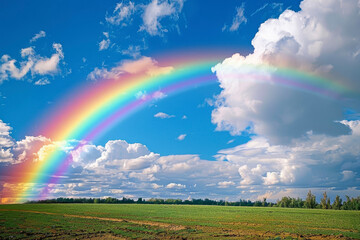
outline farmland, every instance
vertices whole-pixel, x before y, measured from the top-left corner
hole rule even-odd
[[[303,209],[248,207],[216,206],[172,205],[115,204],[20,204],[16,205],[0,205],[0,239],[18,239],[22,238],[33,239],[168,239],[211,239],[215,238],[226,239],[355,239],[360,239],[360,211],[355,211],[308,209]]]

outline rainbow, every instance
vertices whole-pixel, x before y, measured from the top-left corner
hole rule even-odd
[[[96,139],[122,120],[163,95],[171,95],[197,87],[217,83],[217,77],[210,69],[221,60],[210,56],[197,57],[166,58],[159,61],[171,66],[166,73],[153,73],[143,72],[130,74],[125,72],[116,77],[101,80],[95,83],[87,83],[77,88],[70,94],[66,96],[63,101],[55,110],[43,125],[45,126],[39,133],[60,144],[52,146],[44,159],[33,164],[21,164],[10,173],[14,176],[21,172],[21,176],[15,177],[16,181],[12,191],[8,193],[2,193],[2,202],[23,202],[27,200],[43,198],[47,196],[52,185],[57,183],[65,174],[72,162],[72,155],[63,151],[61,143],[74,139],[78,140],[77,145],[71,149],[75,150]],[[263,82],[263,72],[271,72],[273,76],[271,81],[275,84],[279,84],[326,97],[336,99],[351,91],[348,87],[339,84],[332,80],[308,73],[292,69],[266,65],[249,65],[244,67],[253,72],[258,72],[258,80]],[[230,78],[246,80],[246,74],[226,76]]]

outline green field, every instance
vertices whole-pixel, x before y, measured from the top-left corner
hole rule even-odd
[[[18,205],[0,205],[0,239],[18,239],[22,238],[33,239],[148,239],[211,239],[215,238],[224,239],[360,239],[360,211],[354,211],[309,209],[303,209],[247,207],[211,206],[118,204],[22,204]]]

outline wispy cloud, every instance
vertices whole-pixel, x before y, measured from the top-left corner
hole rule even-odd
[[[160,112],[156,114],[155,113],[154,117],[163,119],[167,118],[171,118],[175,117],[175,115],[171,115],[161,112]]]
[[[233,19],[231,26],[229,27],[226,25],[223,26],[222,31],[228,30],[229,31],[234,32],[232,31],[236,31],[239,29],[240,25],[244,23],[244,24],[247,23],[247,19],[244,14],[245,9],[245,5],[244,2],[241,6],[236,8],[236,14]]]
[[[104,32],[105,39],[102,40],[99,44],[99,51],[105,50],[109,48],[111,42],[109,38],[109,34],[108,32]]]
[[[37,85],[40,85],[41,86],[50,84],[50,82],[48,78],[42,78],[40,79],[33,84]]]
[[[120,75],[125,73],[134,74],[139,74],[141,73],[146,74],[149,76],[153,76],[170,73],[174,68],[171,66],[159,66],[157,61],[149,57],[141,57],[140,59],[132,60],[128,60],[120,62],[117,66],[114,67],[109,70],[105,67],[99,68],[96,67],[93,71],[88,74],[87,79],[90,80],[95,81],[99,79],[106,79],[119,77]],[[160,98],[166,96],[162,92],[158,91],[154,93],[154,98]]]
[[[183,141],[187,135],[188,134],[182,134],[180,135],[179,135],[177,139],[180,141]]]
[[[282,12],[283,10],[283,3],[265,3],[264,5],[257,9],[250,15],[251,17],[258,13],[262,11],[266,8],[268,7],[272,9],[272,10],[276,10],[276,12]]]
[[[120,3],[117,4],[111,16],[106,16],[106,21],[111,24],[123,27],[128,26],[133,20],[132,16],[141,16],[141,17],[143,23],[138,30],[147,32],[150,36],[162,36],[164,32],[168,32],[168,28],[161,24],[161,20],[165,18],[169,18],[173,22],[178,20],[179,14],[182,10],[184,2],[183,0],[167,0],[163,1],[153,0],[147,5],[140,4],[136,4],[130,1],[128,4]]]
[[[33,38],[30,39],[30,43],[34,42],[40,38],[42,38],[46,36],[46,32],[44,31],[40,31],[39,33],[35,34]]]
[[[105,17],[106,21],[111,24],[116,25],[127,26],[128,22],[132,21],[131,20],[131,16],[134,14],[135,10],[135,5],[134,3],[130,1],[128,4],[124,4],[123,2],[119,3],[117,3],[112,15],[110,16]]]

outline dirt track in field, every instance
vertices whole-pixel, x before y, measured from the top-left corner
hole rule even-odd
[[[269,231],[261,231],[253,229],[252,230],[236,229],[224,227],[223,228],[202,226],[193,226],[192,229],[198,231],[206,233],[210,233],[211,238],[232,239],[248,239],[249,237],[253,239],[272,239],[278,237],[282,239],[289,237],[296,239],[322,240],[329,239],[353,239],[343,236],[344,235],[333,236],[318,234],[303,235],[284,232],[280,233],[276,233]],[[0,209],[0,211],[9,211],[29,213],[42,214],[66,217],[86,219],[94,219],[103,221],[107,221],[129,223],[140,225],[146,225],[160,228],[172,231],[177,231],[187,229],[191,228],[181,225],[177,225],[166,223],[150,221],[146,221],[134,220],[119,218],[110,218],[90,216],[67,214],[39,211],[28,210],[8,209]],[[115,236],[111,234],[106,233],[104,234],[87,234],[82,237],[81,236],[77,236],[78,239],[126,239],[126,238]],[[160,238],[165,239],[176,239],[176,236],[167,236],[165,235]],[[226,225],[239,225],[239,223],[229,223]],[[202,238],[201,234],[197,237]],[[53,239],[57,239],[55,236]],[[60,239],[62,238],[60,235]]]
[[[0,209],[0,211],[8,211],[23,212],[40,214],[55,215],[60,216],[77,218],[88,219],[93,219],[106,221],[121,222],[127,222],[142,225],[146,225],[158,227],[167,229],[168,230],[176,231],[186,229],[186,227],[185,226],[169,224],[167,223],[155,222],[145,221],[133,220],[117,218],[107,218],[101,217],[87,216],[81,215],[63,214],[47,212],[40,211],[24,210],[4,209]]]

